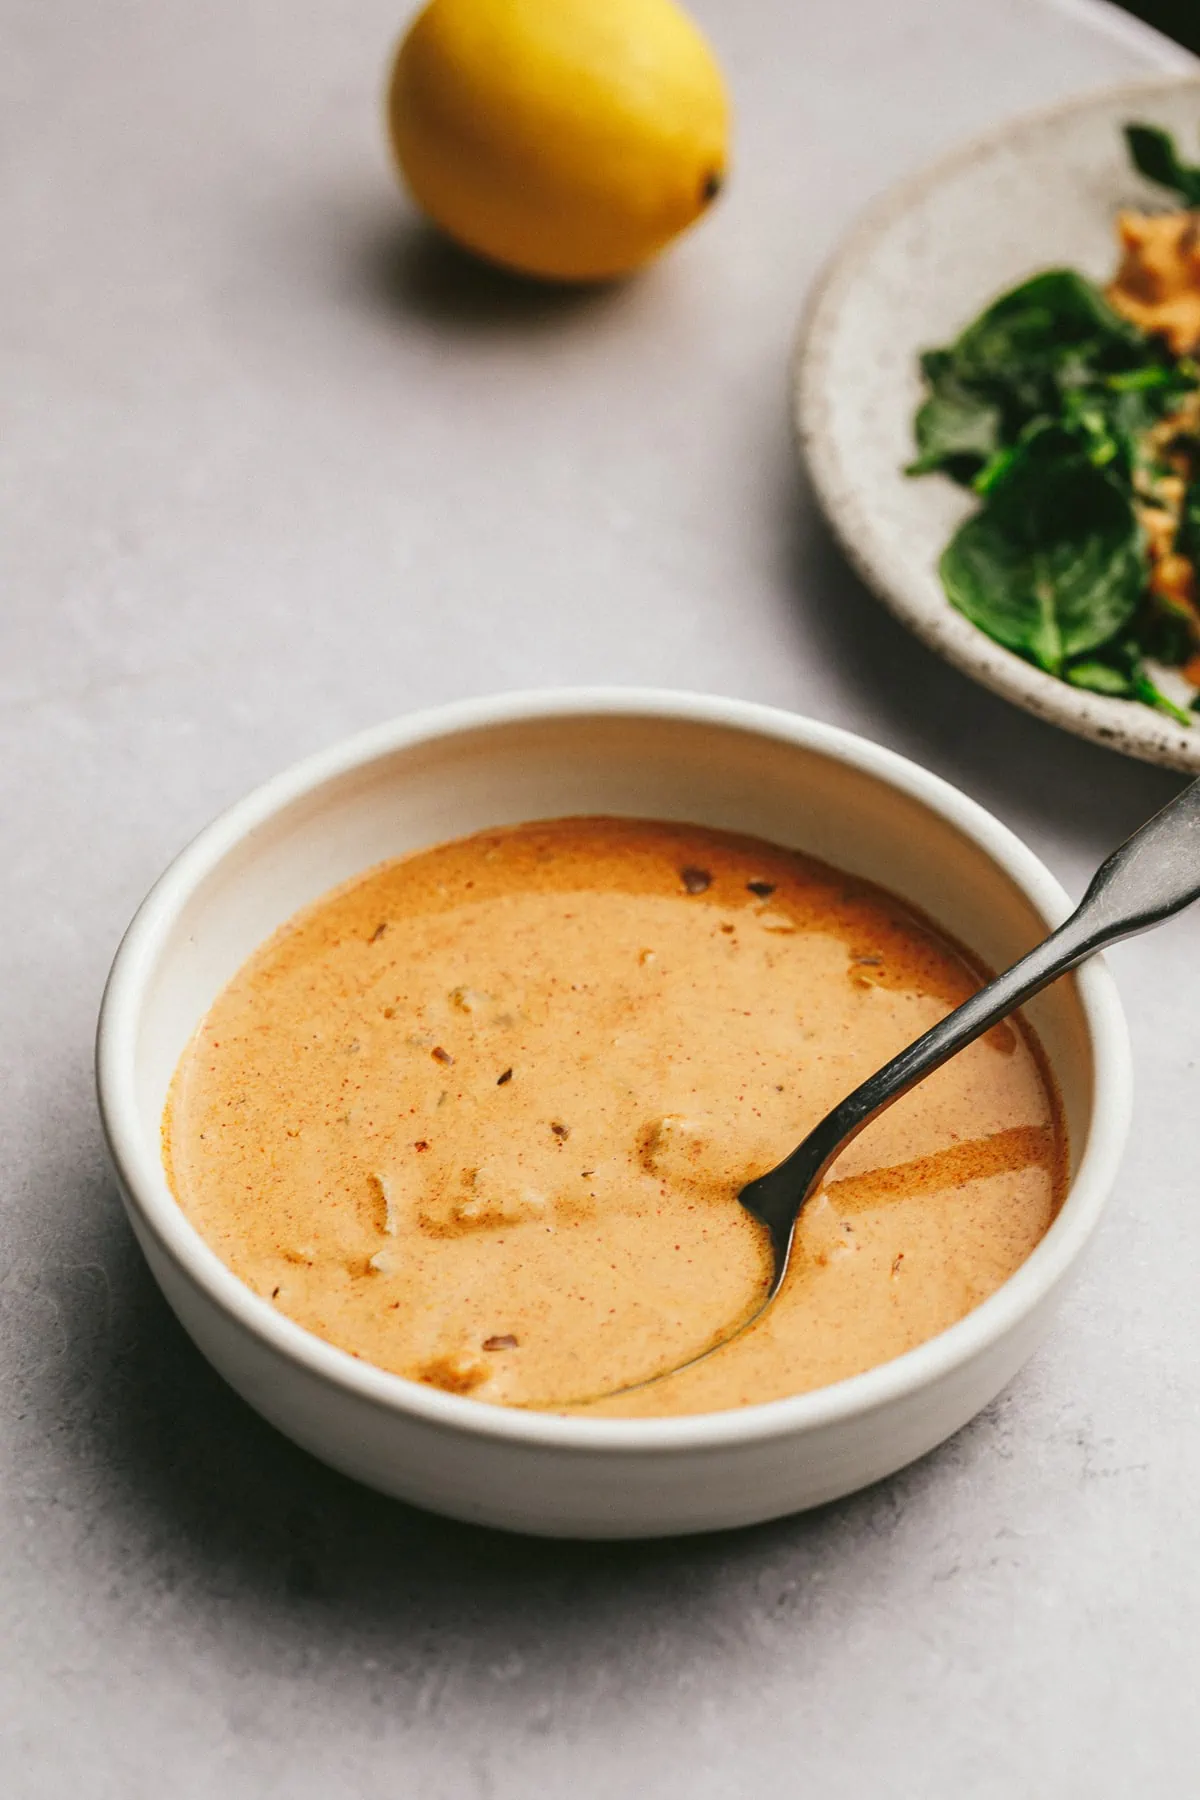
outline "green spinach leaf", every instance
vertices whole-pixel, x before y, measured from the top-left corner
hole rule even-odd
[[[912,475],[942,470],[966,485],[976,469],[993,458],[1001,446],[1001,409],[985,396],[947,375],[941,379],[916,414],[914,429],[919,455],[905,472]]]
[[[1065,680],[1072,685],[1102,695],[1139,701],[1187,726],[1193,723],[1189,712],[1172,701],[1157,685],[1150,676],[1135,643],[1130,643],[1120,648],[1112,660],[1084,660],[1068,666],[1063,671]]]
[[[1096,467],[1107,467],[1125,483],[1136,488],[1139,477],[1161,473],[1158,452],[1151,446],[1150,431],[1195,388],[1195,382],[1173,370],[1148,369],[1100,378],[1090,385],[1065,392],[1058,422],[1078,439],[1079,448]],[[975,484],[982,489],[988,484],[980,477]]]
[[[1127,626],[1137,609],[1148,571],[1143,543],[1129,494],[1112,475],[1089,460],[1073,435],[1051,424],[1029,433],[991,488],[980,511],[964,522],[944,551],[939,568],[949,600],[988,635],[1052,673],[1061,675],[1067,662],[1105,645]]]
[[[1085,379],[1094,366],[1130,367],[1147,359],[1145,337],[1111,307],[1098,288],[1071,269],[1052,269],[1034,276],[995,301],[961,335],[951,350],[959,378],[1011,384],[1026,372],[1036,380],[1044,373],[1065,369],[1069,380],[1072,369],[1082,367]]]
[[[1134,677],[1134,689],[1132,697],[1172,718],[1175,722],[1190,727],[1193,721],[1188,711],[1178,705],[1159,689],[1143,668],[1139,667]]]
[[[930,391],[914,422],[919,455],[908,471],[914,475],[940,469],[964,484],[978,476],[1036,423],[1063,420],[1072,407],[1085,427],[1091,421],[1099,462],[1126,453],[1125,415],[1155,415],[1172,377],[1160,349],[1116,313],[1093,285],[1071,270],[1050,270],[1031,279],[995,301],[950,346],[925,353],[920,362]]]
[[[1200,206],[1200,166],[1186,164],[1180,159],[1172,135],[1161,128],[1141,123],[1130,123],[1125,126],[1124,133],[1130,156],[1135,168],[1149,180],[1178,194],[1188,207]]]
[[[1115,697],[1130,698],[1136,697],[1132,679],[1127,672],[1109,663],[1096,660],[1085,660],[1069,666],[1063,671],[1066,681],[1072,685],[1096,693]]]

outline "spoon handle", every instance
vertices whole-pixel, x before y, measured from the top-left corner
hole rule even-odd
[[[919,1080],[1041,991],[1044,987],[1108,945],[1148,928],[1200,898],[1200,783],[1189,786],[1110,855],[1095,874],[1082,901],[1070,917],[1047,938],[898,1055],[850,1097],[849,1102],[882,1083],[889,1099]]]
[[[1058,978],[1104,947],[1154,925],[1200,897],[1200,783],[1192,783],[1102,863],[1077,910],[1045,940],[912,1043],[849,1094],[782,1163],[742,1190],[741,1201],[769,1228],[775,1256],[774,1293],[785,1270],[794,1227],[803,1203],[848,1141],[890,1104]]]

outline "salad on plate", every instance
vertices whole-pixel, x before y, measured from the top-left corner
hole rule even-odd
[[[1170,135],[1156,127],[1130,123],[1124,133],[1135,168],[1175,196],[1176,206],[1158,213],[1123,211],[1117,219],[1120,264],[1104,289],[1068,267],[1043,271],[997,299],[949,345],[921,355],[925,394],[914,421],[917,453],[909,474],[943,473],[978,496],[979,506],[958,528],[939,559],[940,576],[951,604],[994,640],[1077,688],[1145,703],[1189,725],[1200,707],[1200,167],[1183,162]]]

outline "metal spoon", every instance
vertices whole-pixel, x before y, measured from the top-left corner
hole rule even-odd
[[[786,1275],[796,1225],[803,1207],[847,1144],[878,1115],[935,1070],[1062,975],[1107,946],[1159,923],[1200,897],[1200,783],[1190,785],[1108,857],[1096,873],[1078,909],[1044,941],[921,1036],[841,1101],[784,1161],[740,1190],[739,1201],[768,1229],[774,1257],[773,1277],[764,1305],[776,1296]]]
[[[685,1360],[650,1376],[568,1403],[582,1406],[645,1388],[705,1360],[750,1329],[773,1302],[786,1276],[796,1225],[806,1202],[815,1194],[829,1168],[849,1142],[888,1106],[1062,975],[1107,946],[1156,924],[1200,898],[1200,783],[1192,783],[1103,862],[1076,911],[1046,939],[902,1051],[840,1102],[779,1165],[742,1187],[738,1201],[767,1228],[773,1252],[773,1274],[767,1293],[736,1323]]]

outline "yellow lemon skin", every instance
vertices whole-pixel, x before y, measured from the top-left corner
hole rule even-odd
[[[415,200],[442,229],[476,254],[526,274],[570,283],[622,275],[650,258],[705,210],[725,182],[730,109],[721,72],[701,31],[672,0],[430,0],[399,45],[389,86],[388,115],[395,156]]]

